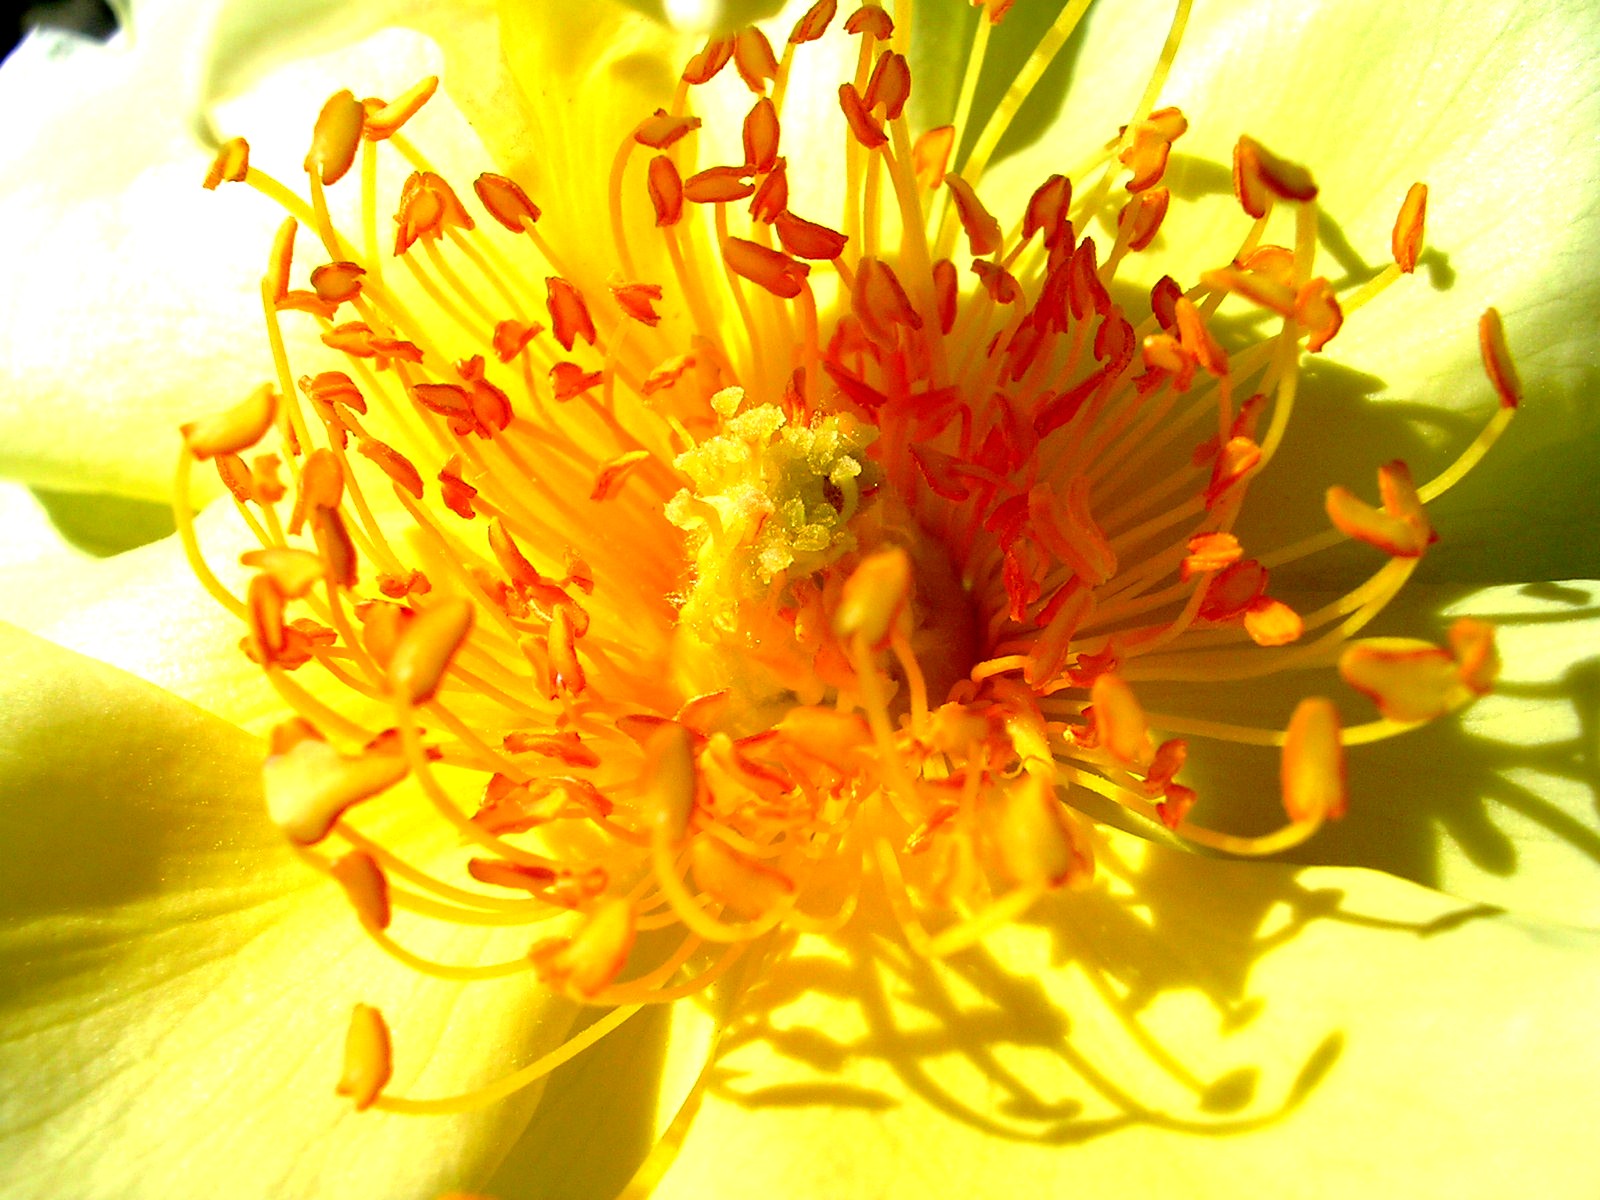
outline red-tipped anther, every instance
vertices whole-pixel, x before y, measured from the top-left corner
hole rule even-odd
[[[774,105],[770,99],[763,95],[755,104],[745,118],[742,129],[742,138],[746,167],[753,172],[763,173],[771,169],[776,160],[779,146],[780,128]]]
[[[756,188],[750,178],[751,170],[743,166],[716,166],[700,171],[683,182],[683,196],[690,201],[703,204],[731,202],[750,196]]]
[[[784,248],[796,257],[814,260],[833,260],[842,253],[848,241],[846,236],[826,226],[806,220],[786,212],[778,215],[774,223],[774,227]]]
[[[1482,359],[1487,375],[1499,398],[1502,408],[1517,409],[1521,400],[1521,384],[1507,346],[1501,317],[1497,310],[1491,307],[1485,310],[1479,321],[1479,340]]]
[[[440,82],[438,76],[427,76],[400,96],[389,102],[369,101],[364,104],[365,119],[363,133],[368,140],[385,140],[401,129],[434,95]]]
[[[791,299],[799,296],[810,269],[809,265],[770,248],[741,238],[729,237],[722,245],[723,256],[729,267],[737,274],[781,298]]]
[[[330,97],[323,107],[315,123],[312,143],[304,162],[304,170],[315,173],[322,184],[333,185],[350,169],[360,142],[365,116],[365,109],[349,90],[343,90]]]
[[[1159,230],[1169,207],[1170,191],[1162,186],[1138,192],[1118,214],[1118,228],[1127,230],[1127,247],[1130,251],[1137,252],[1144,250],[1151,244]]]
[[[919,186],[930,190],[937,187],[943,182],[954,142],[954,126],[944,125],[929,130],[917,137],[912,147],[912,166]]]
[[[1391,239],[1393,257],[1402,272],[1409,273],[1414,271],[1423,244],[1428,190],[1426,184],[1419,182],[1411,186],[1398,212]]]
[[[847,18],[844,27],[848,34],[863,34],[881,41],[888,40],[893,34],[894,25],[888,14],[881,6],[874,4],[866,4],[859,8]]]
[[[882,106],[885,120],[893,121],[900,116],[909,97],[911,86],[911,75],[906,58],[895,52],[886,50],[880,54],[863,95],[863,103],[869,111]]]
[[[656,150],[663,150],[702,125],[700,118],[691,116],[674,116],[658,108],[655,113],[640,123],[635,129],[633,135],[636,142]]]
[[[706,83],[723,69],[733,55],[735,40],[732,35],[710,38],[703,50],[691,58],[681,77],[688,84],[698,86]]]
[[[474,190],[485,209],[493,219],[512,232],[521,232],[539,220],[541,212],[518,184],[506,177],[485,172],[474,181]]]
[[[565,350],[571,351],[578,337],[592,345],[596,342],[596,330],[582,295],[574,285],[559,277],[547,277],[547,307],[552,320],[552,332]]]
[[[777,78],[778,62],[771,45],[764,33],[754,26],[748,26],[736,32],[733,55],[735,67],[751,91],[761,94],[765,92],[767,84]]]
[[[796,23],[788,39],[789,44],[797,45],[816,40],[821,37],[836,15],[837,7],[837,0],[818,0]]]
[[[243,182],[248,174],[249,160],[249,145],[243,137],[235,137],[225,142],[215,156],[203,181],[203,186],[208,190],[213,190],[223,182]]]
[[[1397,460],[1379,468],[1380,492],[1383,506],[1381,510],[1368,505],[1342,487],[1332,487],[1326,492],[1325,506],[1331,522],[1347,535],[1375,546],[1394,557],[1418,558],[1433,541],[1437,540],[1405,463]]]
[[[841,108],[852,132],[858,142],[869,150],[884,146],[888,140],[880,122],[868,110],[853,84],[847,82],[839,86],[839,99]]]
[[[1314,200],[1318,190],[1309,172],[1303,167],[1278,157],[1251,137],[1242,134],[1235,148],[1233,166],[1235,193],[1241,205],[1249,215],[1258,219],[1265,215],[1269,196],[1300,202]]]
[[[970,185],[958,176],[952,174],[945,177],[944,182],[950,189],[960,222],[968,237],[971,253],[977,257],[987,256],[999,248],[1002,242],[1002,235],[998,220],[983,205]]]

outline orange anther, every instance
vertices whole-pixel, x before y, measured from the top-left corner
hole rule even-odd
[[[647,189],[655,214],[657,227],[666,227],[674,225],[681,219],[684,197],[684,184],[677,167],[669,156],[662,154],[651,159],[647,171]]]
[[[333,185],[350,169],[360,142],[366,112],[362,105],[347,88],[336,93],[326,101],[315,123],[312,142],[304,163],[304,170],[316,173],[322,184]]]
[[[730,236],[722,244],[723,256],[729,267],[738,275],[760,286],[780,298],[791,299],[799,295],[810,269],[808,263],[800,262],[782,253],[748,240]]]
[[[656,150],[664,150],[689,133],[701,127],[701,119],[690,116],[674,116],[658,108],[653,115],[647,118],[636,127],[633,136],[636,142]]]
[[[503,363],[509,363],[520,355],[529,343],[544,327],[538,323],[524,323],[509,319],[497,323],[493,335],[492,344],[496,357]]]
[[[552,681],[557,688],[572,696],[580,695],[586,688],[586,675],[578,656],[576,644],[577,636],[574,626],[571,606],[564,604],[556,608],[552,617],[548,637],[548,650],[552,672]]]
[[[1115,759],[1130,765],[1146,760],[1150,752],[1148,725],[1142,708],[1129,685],[1114,673],[1106,672],[1097,677],[1089,690],[1095,729],[1100,742]]]
[[[786,901],[794,893],[794,884],[785,874],[729,847],[715,837],[703,836],[692,843],[689,855],[695,883],[714,900],[741,917],[753,920]]]
[[[1419,182],[1411,186],[1399,210],[1392,233],[1391,244],[1394,261],[1403,273],[1412,273],[1415,269],[1423,242],[1424,236],[1428,190],[1426,184]]]
[[[636,927],[632,905],[624,898],[615,898],[602,904],[588,915],[582,927],[572,937],[547,940],[532,947],[528,954],[540,981],[583,999],[594,998],[621,973],[634,943]]]
[[[1070,225],[1068,218],[1072,194],[1071,181],[1065,175],[1056,174],[1051,176],[1032,193],[1025,212],[1021,234],[1025,241],[1041,231],[1044,235],[1044,244],[1052,249],[1066,232],[1070,238]]]
[[[294,217],[288,217],[280,225],[275,234],[268,262],[268,269],[264,281],[266,291],[275,303],[280,302],[289,291],[288,283],[292,264],[294,244],[298,225]]]
[[[1521,385],[1506,342],[1502,321],[1497,310],[1492,307],[1485,310],[1479,321],[1479,338],[1481,354],[1486,373],[1499,398],[1502,408],[1515,409],[1521,402]]]
[[[257,575],[251,579],[246,596],[246,617],[254,652],[252,657],[263,663],[273,662],[285,644],[284,599],[267,575]]]
[[[403,185],[399,204],[395,219],[397,228],[393,252],[397,257],[410,248],[420,236],[436,240],[450,227],[471,231],[476,225],[448,183],[436,173],[419,171],[412,174]]]
[[[1449,652],[1424,641],[1398,638],[1375,638],[1355,642],[1344,648],[1339,660],[1339,673],[1349,685],[1372,698],[1384,716],[1402,722],[1426,721],[1438,717],[1472,694],[1463,684],[1459,668]]]
[[[331,864],[330,873],[341,886],[352,904],[362,925],[373,932],[385,930],[392,920],[387,879],[377,861],[366,851],[357,850],[344,855]]]
[[[960,222],[967,235],[972,255],[982,257],[991,254],[1001,246],[1002,236],[998,220],[984,207],[971,186],[957,175],[949,174],[943,180],[951,192]]]
[[[750,196],[756,188],[750,177],[750,170],[742,166],[718,166],[704,169],[683,182],[683,193],[685,198],[696,203],[721,203],[734,201]]]
[[[1323,697],[1309,697],[1300,702],[1290,720],[1281,759],[1281,783],[1283,804],[1290,821],[1297,823],[1341,818],[1346,810],[1345,762],[1340,720],[1334,705]]]
[[[932,271],[936,304],[941,333],[948,334],[953,329],[959,306],[959,282],[955,266],[949,259],[941,259],[934,263]]]
[[[1318,277],[1308,281],[1299,291],[1295,300],[1294,317],[1308,332],[1307,348],[1311,352],[1318,352],[1336,335],[1343,322],[1343,314],[1332,285],[1324,278]]]
[[[1163,371],[1172,376],[1172,386],[1180,393],[1187,392],[1192,385],[1196,363],[1192,354],[1185,350],[1177,338],[1167,334],[1153,334],[1146,337],[1141,346],[1144,363],[1148,369]]]
[[[274,730],[273,744],[263,766],[263,786],[269,818],[291,839],[301,845],[314,845],[326,837],[341,815],[351,806],[387,790],[404,777],[408,769],[405,760],[397,755],[366,752],[344,757],[302,721],[291,722]]]
[[[424,704],[435,695],[451,662],[464,644],[473,625],[474,611],[472,604],[464,599],[451,597],[419,613],[400,634],[387,665],[389,681],[398,695],[413,704]]]
[[[860,7],[847,18],[844,27],[848,34],[863,34],[881,41],[886,41],[892,36],[894,25],[888,14],[881,6],[874,4],[867,4]]]
[[[770,99],[764,96],[759,98],[745,118],[742,128],[742,140],[746,168],[759,173],[769,171],[776,161],[780,136],[780,128],[774,105]]]
[[[1201,279],[1206,285],[1240,295],[1284,317],[1288,317],[1294,314],[1297,297],[1296,289],[1270,275],[1233,266],[1202,272]]]
[[[553,399],[558,402],[566,402],[600,385],[605,380],[602,372],[587,372],[578,364],[567,361],[561,361],[554,364],[549,373]]]
[[[436,92],[439,82],[438,76],[427,76],[389,103],[381,103],[369,109],[365,108],[364,134],[370,140],[384,140],[396,133],[419,111]]]
[[[213,160],[204,179],[203,186],[208,190],[213,190],[223,182],[243,182],[248,174],[249,145],[243,137],[234,137],[223,143]]]
[[[998,304],[1014,304],[1023,300],[1025,296],[1020,284],[1010,272],[998,264],[979,257],[972,262],[971,267],[994,302]]]
[[[311,272],[311,283],[320,299],[333,304],[343,303],[353,299],[361,293],[361,278],[366,271],[356,264],[348,262],[334,262],[319,266]]]
[[[1373,545],[1396,557],[1418,558],[1436,538],[1405,463],[1397,460],[1379,468],[1379,481],[1383,507],[1381,511],[1360,500],[1342,487],[1331,487],[1326,494],[1325,506],[1331,522],[1345,534]]]
[[[734,65],[750,90],[759,94],[765,92],[767,83],[777,79],[778,62],[772,47],[764,33],[754,26],[747,26],[736,33],[733,53]]]
[[[1210,532],[1196,535],[1188,539],[1187,545],[1189,553],[1182,562],[1180,569],[1180,578],[1186,582],[1196,574],[1221,570],[1238,561],[1242,554],[1240,543],[1234,534],[1225,532]]]
[[[854,135],[859,143],[870,150],[886,145],[888,139],[880,122],[871,115],[853,84],[847,82],[839,86],[840,106]]]
[[[892,268],[877,258],[863,258],[858,264],[851,295],[851,307],[869,337],[881,345],[892,346],[896,339],[896,326],[920,331],[922,323]]]
[[[752,219],[770,224],[788,208],[788,184],[786,159],[778,157],[756,190],[749,209]]]
[[[596,752],[584,743],[578,733],[572,731],[536,732],[513,732],[502,738],[502,747],[510,754],[532,754],[557,759],[570,766],[584,768],[599,767],[603,761]]]
[[[542,576],[526,558],[501,519],[497,517],[491,520],[487,536],[490,547],[497,561],[511,583],[521,588],[533,587],[542,581]]]
[[[336,1087],[336,1093],[351,1098],[357,1111],[363,1111],[372,1105],[391,1078],[392,1068],[391,1040],[388,1028],[379,1010],[363,1003],[354,1006],[346,1038],[342,1075]]]
[[[423,498],[423,484],[418,470],[406,457],[387,445],[369,438],[359,438],[357,445],[358,451],[378,465],[397,485],[417,499]]]
[[[1269,195],[1300,202],[1308,202],[1316,197],[1318,190],[1308,171],[1303,167],[1278,157],[1254,139],[1242,134],[1235,148],[1233,166],[1235,193],[1245,211],[1251,216],[1259,219],[1265,215]]]
[[[596,474],[589,498],[593,501],[601,501],[610,497],[639,465],[651,457],[648,450],[639,449],[622,453],[602,463]]]
[[[1126,185],[1127,191],[1137,193],[1153,186],[1161,180],[1167,164],[1171,148],[1171,140],[1159,129],[1147,123],[1140,123],[1126,140],[1117,158],[1132,174]]]
[[[1247,633],[1256,644],[1266,647],[1287,645],[1298,640],[1304,632],[1302,617],[1285,603],[1269,597],[1263,596],[1257,598],[1246,610],[1243,617],[1243,625]]]
[[[521,187],[510,178],[485,172],[474,180],[473,188],[484,208],[492,218],[510,231],[520,233],[540,219],[541,211],[529,198]]]
[[[922,188],[932,190],[943,182],[954,143],[955,130],[953,125],[943,125],[929,130],[918,136],[912,146],[912,165],[917,182]]]
[[[789,44],[797,45],[816,40],[821,37],[836,15],[837,7],[837,0],[817,0],[796,23],[788,39]]]
[[[203,461],[219,454],[235,454],[256,444],[271,426],[277,411],[279,396],[270,384],[263,384],[241,403],[225,411],[181,426],[180,431],[188,451],[198,460]]]
[[[1185,294],[1180,286],[1170,275],[1163,275],[1151,289],[1151,304],[1152,312],[1161,328],[1169,333],[1176,331],[1176,303],[1179,297]]]
[[[1212,509],[1260,466],[1262,454],[1260,446],[1249,437],[1232,437],[1220,447],[1205,494],[1206,508]]]
[[[870,111],[882,105],[885,120],[893,121],[900,116],[909,97],[911,86],[911,73],[905,56],[886,49],[879,56],[862,97],[864,106]]]
[[[1185,296],[1180,296],[1174,303],[1174,314],[1180,343],[1202,368],[1214,376],[1222,376],[1228,374],[1228,359],[1226,354],[1207,329],[1197,307]]]
[[[229,453],[214,456],[213,461],[219,477],[239,504],[248,503],[256,499],[253,476],[241,456]]]
[[[314,543],[326,566],[327,576],[331,583],[348,588],[355,586],[358,578],[358,555],[340,513],[337,509],[316,506],[309,511]]]
[[[552,332],[564,349],[571,351],[577,338],[581,337],[592,346],[596,343],[596,330],[582,294],[574,285],[559,277],[546,277],[547,289],[547,307],[552,320]]]
[[[1126,230],[1127,248],[1134,252],[1142,251],[1150,245],[1160,228],[1169,206],[1170,194],[1167,188],[1156,187],[1140,192],[1118,212],[1118,231]]]
[[[1167,785],[1163,793],[1163,798],[1157,805],[1157,815],[1165,827],[1175,832],[1180,828],[1197,801],[1198,797],[1193,789],[1175,783]]]
[[[1246,612],[1257,599],[1264,596],[1269,574],[1256,559],[1245,559],[1227,566],[1209,582],[1198,614],[1203,620],[1217,622],[1230,620]]]
[[[841,254],[849,241],[845,235],[827,227],[784,212],[775,217],[774,226],[783,247],[796,257],[815,260],[833,260]]]
[[[608,284],[614,300],[628,316],[650,327],[656,326],[661,318],[653,306],[662,300],[663,290],[660,285],[643,283]]]

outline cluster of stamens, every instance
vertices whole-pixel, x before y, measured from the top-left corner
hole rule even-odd
[[[545,238],[540,209],[515,180],[486,173],[473,182],[482,220],[402,132],[436,87],[432,78],[391,103],[336,94],[315,122],[305,199],[253,166],[242,139],[224,146],[206,183],[245,182],[287,208],[261,287],[278,377],[233,409],[184,427],[179,518],[197,575],[246,626],[242,647],[297,715],[274,730],[265,771],[268,811],[309,862],[339,882],[376,945],[417,970],[455,980],[533,972],[549,987],[613,1011],[557,1051],[470,1095],[426,1100],[390,1095],[388,1026],[375,1008],[356,1008],[342,1089],[359,1105],[422,1113],[485,1104],[541,1076],[646,1005],[694,994],[772,931],[829,932],[850,921],[863,888],[878,886],[917,951],[949,955],[1061,886],[1092,886],[1097,833],[1071,800],[1093,791],[1164,836],[1239,854],[1294,846],[1345,808],[1343,749],[1448,713],[1490,688],[1497,667],[1490,628],[1459,620],[1448,645],[1354,637],[1396,594],[1434,537],[1425,506],[1469,469],[1509,421],[1518,386],[1492,309],[1480,329],[1498,413],[1453,467],[1420,487],[1400,461],[1382,468],[1376,507],[1337,485],[1327,492],[1329,527],[1286,546],[1246,547],[1233,530],[1253,481],[1275,456],[1294,408],[1302,354],[1328,346],[1344,319],[1417,264],[1427,195],[1419,184],[1401,205],[1388,269],[1342,288],[1315,273],[1318,191],[1308,172],[1245,136],[1234,153],[1235,194],[1249,221],[1240,245],[1188,287],[1164,275],[1133,312],[1112,298],[1118,265],[1159,245],[1173,203],[1161,179],[1187,118],[1154,106],[1188,5],[1129,124],[1084,165],[1044,180],[1007,228],[978,192],[988,154],[1083,7],[1072,4],[954,172],[988,31],[1009,5],[989,4],[954,124],[911,134],[906,31],[868,4],[835,27],[834,0],[818,0],[778,53],[756,27],[710,40],[665,107],[642,118],[611,164],[611,245],[578,249]],[[1241,680],[1321,665],[1378,703],[1376,720],[1344,729],[1331,699],[1305,698],[1280,729],[1225,725],[1197,712],[1147,714],[1138,695],[1145,682]],[[1282,748],[1283,826],[1258,836],[1213,830],[1183,772],[1191,742],[1222,739]],[[826,105],[838,123],[842,212],[792,212],[782,131],[785,104]],[[188,509],[194,462],[211,461],[257,540],[242,597],[206,565]],[[446,964],[418,957],[392,931],[397,909],[413,920],[540,928],[525,955],[498,964]],[[1353,537],[1383,556],[1370,578],[1315,611],[1297,612],[1269,590],[1269,571]],[[460,854],[424,868],[368,832],[364,813],[412,805],[454,832]],[[823,37],[857,41],[857,70],[826,98],[789,91],[792,59]],[[704,162],[698,130],[729,105],[696,101],[737,74],[750,91],[738,162]],[[389,151],[409,164],[390,248],[378,250],[376,164]],[[1224,348],[1212,319],[1228,300],[1276,324],[1272,335]],[[281,331],[286,320],[315,323],[328,362],[296,376]],[[362,229],[338,229],[324,191],[360,165]],[[641,931],[679,930],[666,954],[643,962]],[[1287,214],[1292,246],[1266,241]]]

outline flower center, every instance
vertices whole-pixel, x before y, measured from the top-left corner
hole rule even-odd
[[[1417,263],[1427,194],[1418,184],[1400,207],[1390,268],[1364,283],[1339,286],[1316,274],[1318,193],[1309,173],[1243,136],[1233,156],[1242,238],[1187,287],[1167,275],[1126,304],[1117,274],[1163,244],[1172,199],[1160,181],[1186,117],[1154,105],[1188,12],[1184,2],[1131,122],[1076,171],[1049,176],[1001,221],[977,190],[1001,133],[1083,12],[1069,4],[953,171],[990,32],[1009,5],[986,6],[953,123],[912,135],[907,31],[872,4],[837,22],[833,0],[819,0],[776,51],[758,28],[714,39],[688,62],[674,95],[623,138],[607,173],[610,245],[591,246],[589,212],[544,214],[517,181],[486,173],[472,184],[486,229],[403,131],[438,81],[389,102],[334,95],[315,123],[305,199],[253,166],[242,139],[224,146],[206,183],[244,181],[287,208],[261,289],[277,378],[230,411],[185,426],[176,506],[197,576],[245,625],[243,647],[297,715],[274,730],[265,776],[269,812],[312,863],[340,883],[377,946],[418,970],[456,980],[533,972],[551,988],[613,1010],[558,1051],[469,1096],[425,1100],[389,1094],[390,1049],[383,1015],[357,1007],[342,1088],[361,1106],[430,1113],[486,1104],[544,1074],[638,1010],[701,989],[773,931],[825,933],[850,921],[863,888],[879,888],[916,951],[954,953],[1058,886],[1093,886],[1095,831],[1075,803],[1111,800],[1153,835],[1248,855],[1290,847],[1344,810],[1343,747],[1410,729],[1485,692],[1496,673],[1491,630],[1459,621],[1448,647],[1354,636],[1395,595],[1434,536],[1424,507],[1484,454],[1516,407],[1516,380],[1493,309],[1479,331],[1500,409],[1454,467],[1420,487],[1398,461],[1379,472],[1380,507],[1331,485],[1327,528],[1282,545],[1245,546],[1235,529],[1252,481],[1271,465],[1295,408],[1300,359]],[[1191,747],[1222,739],[1281,749],[1285,823],[1258,836],[1211,829],[1182,773]],[[1209,688],[1312,667],[1332,669],[1379,705],[1377,718],[1347,728],[1331,699],[1309,696],[1275,729],[1223,724],[1207,714]],[[201,552],[186,498],[193,463],[212,461],[255,541],[245,595],[226,589]],[[1269,591],[1269,571],[1351,537],[1377,551],[1373,575],[1336,601],[1302,613]],[[404,930],[431,920],[541,931],[526,954],[491,964],[438,964],[406,948]],[[817,181],[789,177],[785,123],[831,129],[837,218],[795,210]],[[367,820],[386,808],[442,820],[464,849],[423,863]],[[378,252],[380,152],[405,161],[392,255]],[[837,89],[814,95],[790,87],[796,54],[832,52],[845,64]],[[1138,694],[1151,680],[1195,685],[1193,711],[1147,712]],[[295,375],[283,332],[290,319],[316,329],[322,359]],[[710,158],[702,121],[741,110],[734,160]],[[360,162],[356,226],[336,221],[327,192]],[[648,961],[636,933],[677,928],[677,948]],[[295,287],[302,226],[316,237],[309,287]],[[1252,334],[1225,341],[1212,328],[1224,303]]]

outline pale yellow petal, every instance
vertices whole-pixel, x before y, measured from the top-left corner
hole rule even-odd
[[[364,1195],[429,1200],[441,1191],[475,1187],[501,1157],[538,1099],[537,1087],[478,1114],[427,1121],[353,1110],[333,1094],[351,1004],[379,1004],[395,1029],[395,1092],[423,1096],[451,1094],[491,1080],[562,1040],[574,1010],[520,981],[458,985],[425,980],[369,946],[334,888],[296,862],[261,812],[255,740],[127,676],[9,630],[3,636],[8,671],[0,686],[0,814],[9,864],[3,878],[0,1071],[27,1086],[8,1089],[0,1113],[0,1178],[7,1196],[127,1199],[200,1194],[266,1198]],[[455,963],[516,957],[517,938],[429,928],[396,923],[395,936],[422,952]]]
[[[1580,1000],[1596,988],[1597,936],[1494,914],[1372,872],[1223,863],[1152,849],[1133,882],[1041,904],[1029,920],[941,966],[922,963],[878,925],[836,944],[804,939],[748,1000],[729,1032],[657,1197],[696,1197],[727,1188],[762,1196],[1130,1195],[1347,1197],[1353,1195],[1588,1196],[1594,1179],[1588,1167],[1589,1013]],[[1115,837],[1116,854],[1138,861],[1138,847]]]

